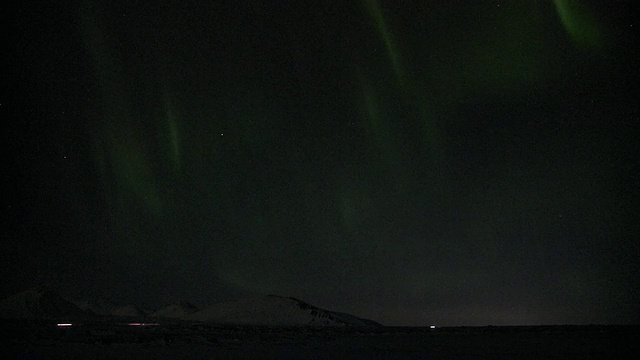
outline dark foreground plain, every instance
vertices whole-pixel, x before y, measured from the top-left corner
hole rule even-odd
[[[147,323],[142,326],[131,325],[133,321],[117,321],[107,320],[80,323],[60,328],[55,322],[41,321],[5,321],[1,324],[2,359],[311,359],[586,359],[640,359],[640,326],[596,326],[446,327],[433,329],[420,327],[379,327],[375,328],[353,327],[338,328],[300,327],[225,326],[196,323]]]

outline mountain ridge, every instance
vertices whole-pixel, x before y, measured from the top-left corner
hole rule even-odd
[[[200,309],[189,303],[183,302],[167,305],[153,312],[144,311],[134,305],[122,305],[107,301],[73,301],[66,299],[55,291],[41,288],[35,288],[14,295],[0,301],[0,318],[9,319],[32,319],[55,320],[90,319],[98,317],[131,318],[147,318],[168,319],[219,324],[261,325],[268,326],[363,326],[374,327],[382,325],[372,320],[361,318],[354,315],[319,308],[297,298],[271,294],[267,295],[257,295],[215,304]]]
[[[44,320],[59,319],[83,319],[93,316],[91,312],[82,309],[56,292],[42,287],[36,287],[14,295],[0,301],[0,318],[9,319],[40,319]]]
[[[375,321],[362,318],[350,314],[321,309],[297,298],[275,295],[247,297],[243,299],[215,304],[199,311],[189,316],[189,320],[228,324],[243,324],[277,326],[283,325],[334,326],[383,326]]]

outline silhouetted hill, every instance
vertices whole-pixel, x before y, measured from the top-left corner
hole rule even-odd
[[[0,301],[0,317],[6,319],[74,319],[87,318],[93,316],[90,312],[82,310],[77,306],[64,298],[54,291],[42,288],[35,288],[17,294]]]

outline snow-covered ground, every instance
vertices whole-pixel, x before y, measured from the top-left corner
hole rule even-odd
[[[598,359],[602,358],[629,359],[640,358],[637,327],[525,327],[443,328],[331,327],[304,326],[292,327],[223,326],[188,323],[156,324],[148,326],[134,326],[98,322],[59,328],[51,324],[5,323],[0,341],[3,345],[3,359],[177,359],[479,359]]]

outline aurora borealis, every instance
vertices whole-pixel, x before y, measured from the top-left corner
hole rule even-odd
[[[169,1],[74,1],[58,6],[26,3],[5,15],[12,40],[0,109],[9,126],[6,216],[9,220],[9,239],[3,243],[3,295],[43,281],[73,293],[90,293],[151,307],[182,299],[203,305],[256,292],[293,296],[325,308],[337,309],[391,325],[457,325],[637,323],[638,319],[637,131],[638,109],[631,92],[637,81],[635,22],[626,2],[568,1],[415,1],[353,0],[316,2],[235,0],[183,2]]]

